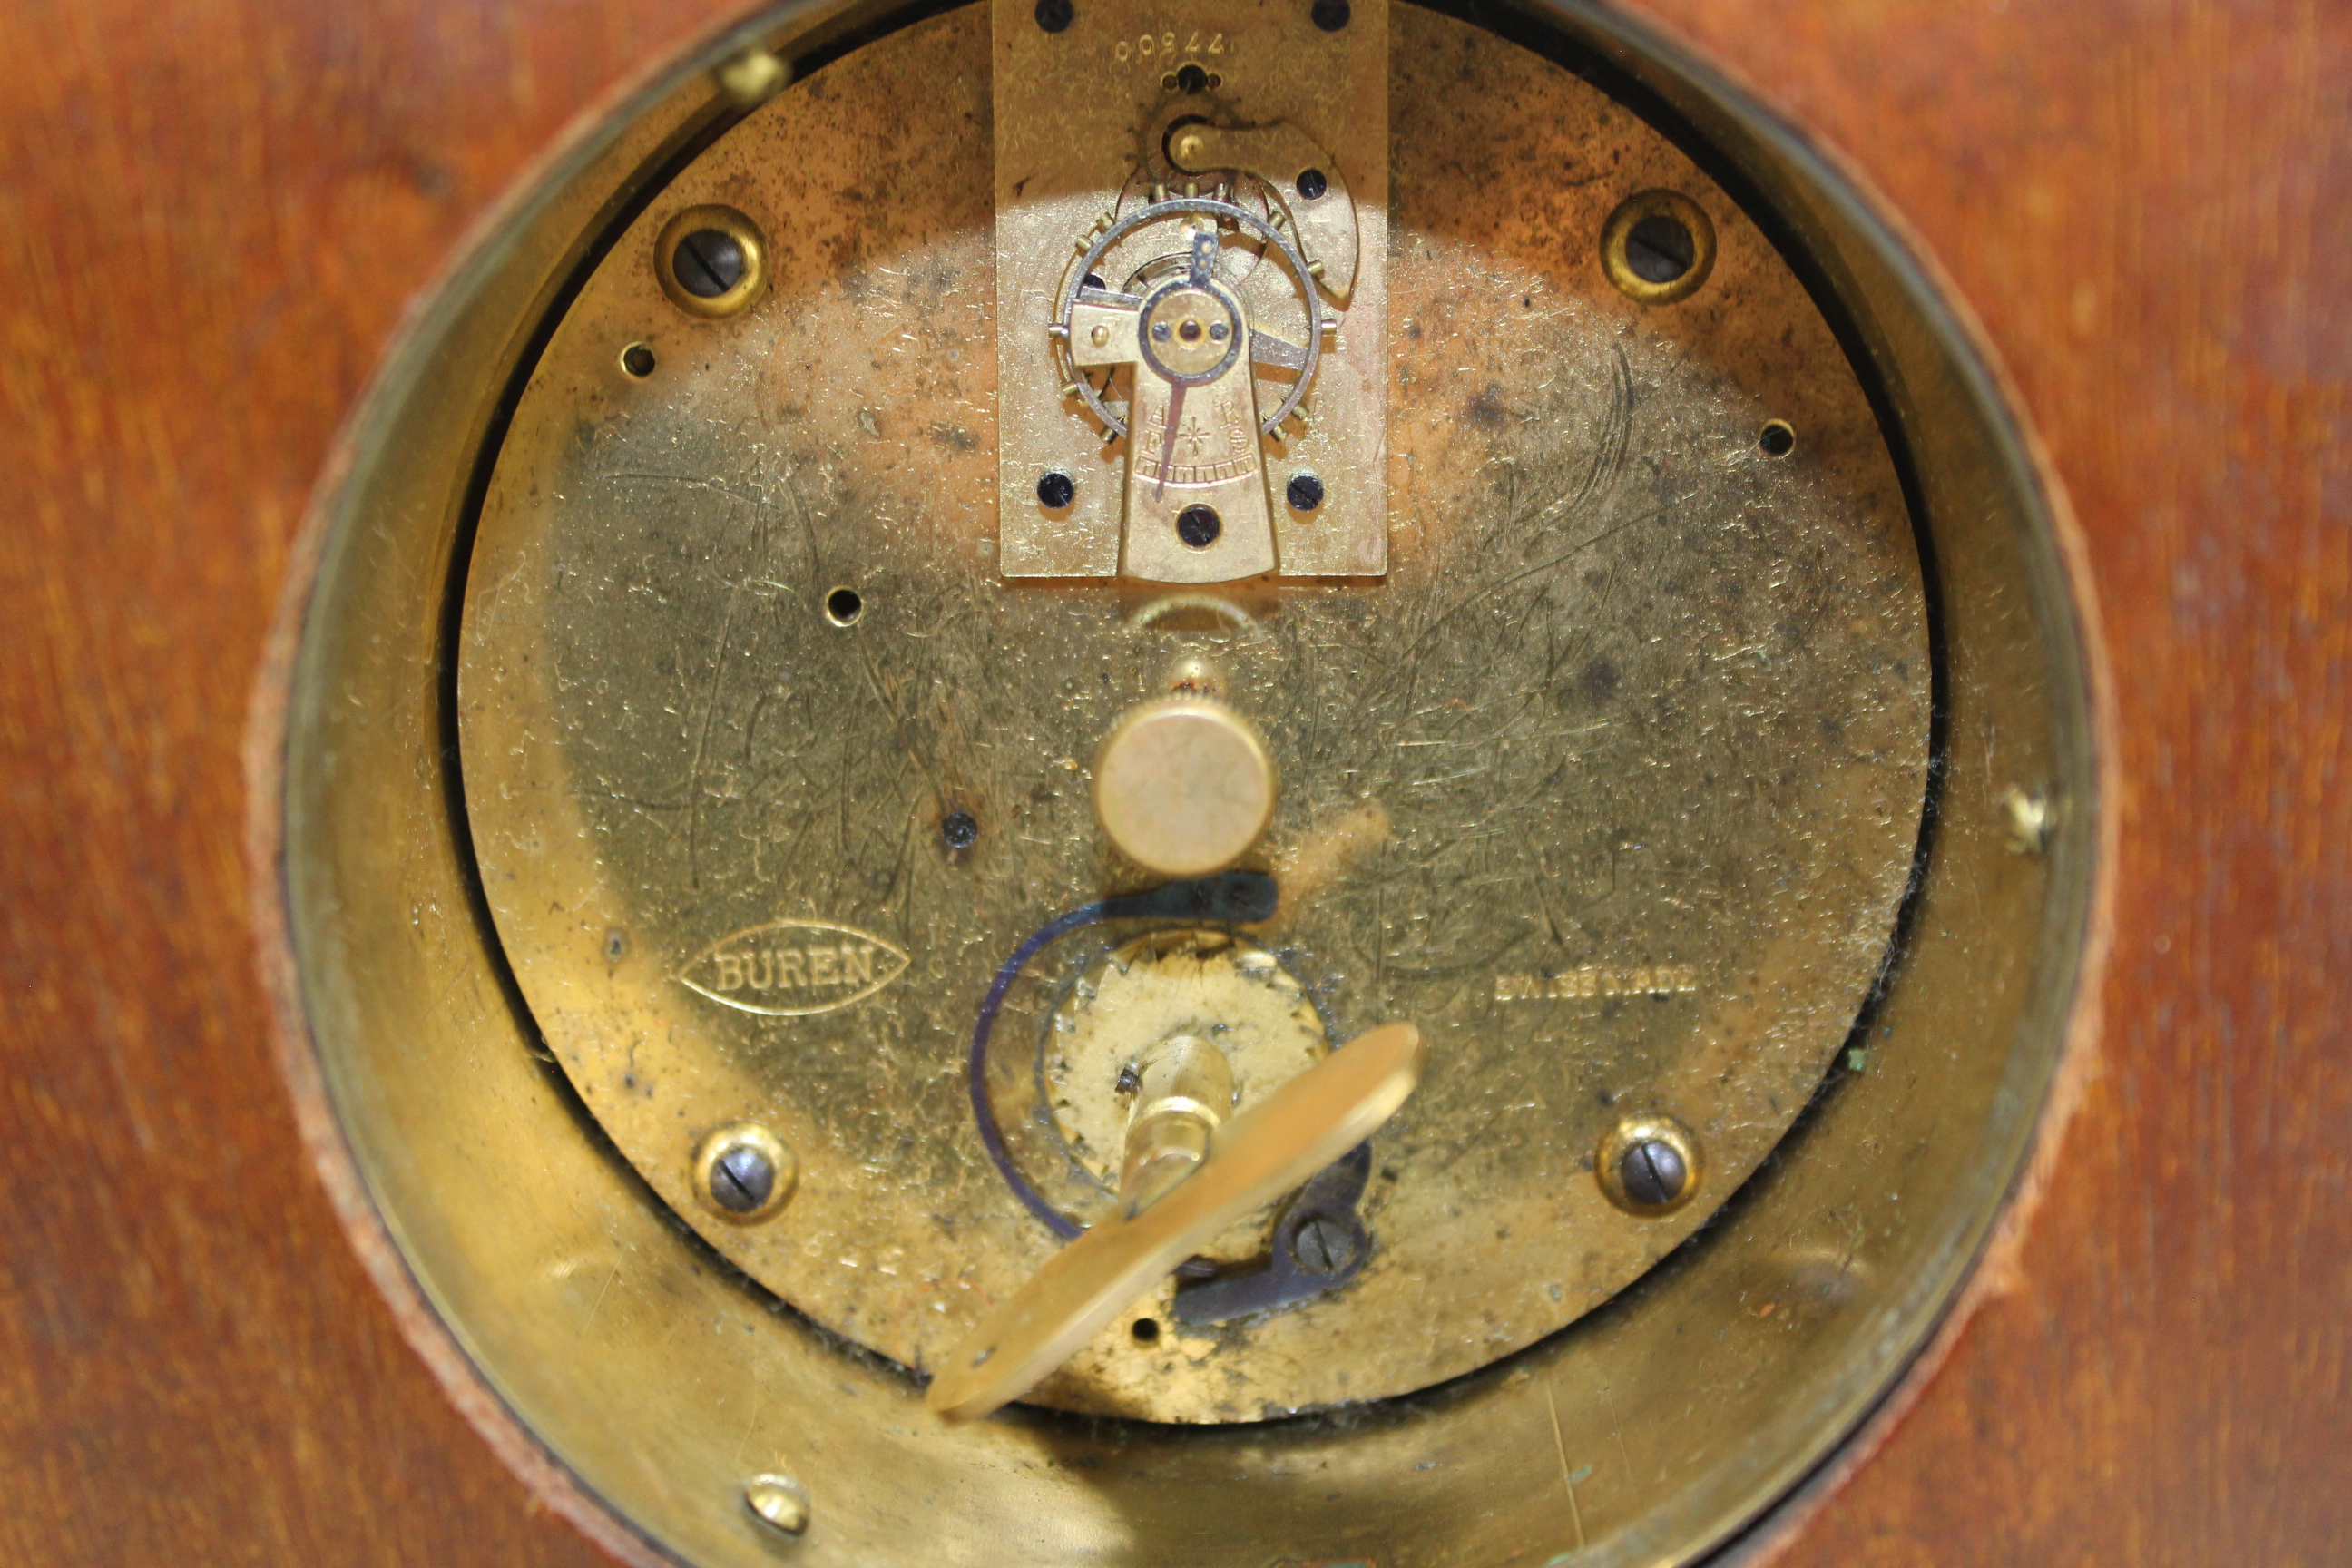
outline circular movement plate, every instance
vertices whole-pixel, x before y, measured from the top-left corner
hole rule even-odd
[[[1272,752],[1282,793],[1253,866],[1277,879],[1279,908],[1238,936],[1276,960],[1337,1044],[1388,1019],[1415,1021],[1431,1042],[1423,1086],[1372,1144],[1363,1267],[1340,1289],[1283,1311],[1189,1330],[1169,1316],[1175,1281],[1097,1340],[1032,1398],[1065,1408],[1179,1422],[1244,1420],[1426,1387],[1531,1342],[1607,1300],[1702,1226],[1786,1132],[1846,1040],[1884,957],[1917,845],[1930,725],[1928,634],[1909,516],[1865,395],[1805,289],[1750,220],[1665,139],[1570,73],[1457,22],[1398,6],[1390,244],[1389,574],[1381,580],[1257,582],[1168,601],[1120,582],[1009,582],[994,569],[995,406],[985,16],[949,13],[854,52],[729,130],[623,232],[546,344],[495,466],[467,578],[459,691],[465,801],[497,932],[547,1045],[616,1147],[711,1247],[816,1321],[913,1369],[928,1368],[1061,1244],[1000,1177],[973,1125],[965,1066],[979,1005],[1008,955],[1056,918],[1144,883],[1105,848],[1089,801],[1088,759],[1175,658],[1212,658]],[[1045,1102],[1039,1048],[1078,983],[1150,925],[1093,927],[1041,951],[1004,999],[983,1081],[1020,1169],[1078,1224],[1110,1201]],[[655,243],[676,213],[704,205],[741,212],[767,240],[765,293],[723,320],[686,312],[664,292]],[[1622,203],[1675,191],[1706,215],[1713,263],[1687,299],[1643,304],[1611,282],[1601,237]],[[1662,1214],[1613,1202],[1595,1156],[1641,1118],[1687,1131],[1699,1191]],[[796,1163],[796,1180],[756,1224],[722,1215],[695,1184],[715,1131],[761,1128]]]

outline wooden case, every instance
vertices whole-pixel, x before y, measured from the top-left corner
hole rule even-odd
[[[26,75],[0,110],[10,535],[0,561],[5,1006],[5,1243],[0,1243],[0,1552],[17,1563],[593,1563],[606,1559],[501,1465],[404,1342],[314,1176],[278,1073],[251,924],[243,736],[299,517],[336,431],[409,301],[568,121],[729,14],[685,2],[480,11],[425,0],[143,7],[101,0],[69,11],[17,6],[0,25]],[[1896,217],[1979,326],[2069,506],[2079,600],[2108,687],[2103,763],[2112,926],[2098,934],[2074,1047],[2032,1171],[1963,1306],[1921,1367],[1836,1461],[1734,1551],[1790,1563],[2330,1563],[2351,1534],[2352,1081],[2336,979],[2349,947],[2344,615],[2352,586],[2352,485],[2342,452],[2352,360],[2352,267],[2342,248],[2352,14],[2291,6],[1813,5],[1660,0],[1638,10],[1775,106]]]

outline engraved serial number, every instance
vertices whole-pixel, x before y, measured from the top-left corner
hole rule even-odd
[[[1224,34],[1196,29],[1169,29],[1155,33],[1147,32],[1131,38],[1120,38],[1112,45],[1113,58],[1122,64],[1133,61],[1161,63],[1179,57],[1222,57],[1228,51]]]
[[[1554,973],[1499,973],[1495,976],[1494,997],[1496,1001],[1523,1001],[1689,993],[1698,990],[1696,967],[1688,963],[1626,966],[1587,966]]]

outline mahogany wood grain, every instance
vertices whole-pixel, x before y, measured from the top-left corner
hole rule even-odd
[[[530,1501],[400,1342],[305,1164],[276,1071],[247,927],[238,741],[289,537],[332,433],[411,298],[472,222],[562,125],[644,61],[728,13],[712,0],[461,6],[440,0],[91,2],[0,12],[0,46],[19,71],[0,105],[0,1562],[30,1564],[593,1564],[602,1555]],[[2345,675],[2351,593],[2352,8],[2248,4],[1650,0],[1650,13],[1712,53],[1847,160],[1912,228],[1983,324],[2071,499],[2117,688],[2118,923],[2076,1104],[1990,1291],[1909,1408],[1780,1540],[1788,1564],[2328,1563],[2352,1552],[2352,1050],[2343,1016],[2352,951]]]
[[[104,0],[0,10],[0,52],[17,70],[0,105],[0,501],[7,518],[0,582],[0,1561],[13,1565],[474,1564],[580,1568],[604,1556],[530,1502],[401,1342],[310,1172],[275,1066],[246,916],[240,731],[289,542],[331,437],[404,311],[473,220],[572,118],[641,61],[709,22],[713,6],[671,0],[509,8],[417,0],[140,5]]]

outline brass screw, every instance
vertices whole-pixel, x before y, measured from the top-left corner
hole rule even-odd
[[[811,1518],[810,1506],[804,1489],[790,1477],[770,1473],[754,1478],[744,1488],[744,1500],[749,1510],[762,1524],[782,1534],[796,1537],[806,1531]]]

